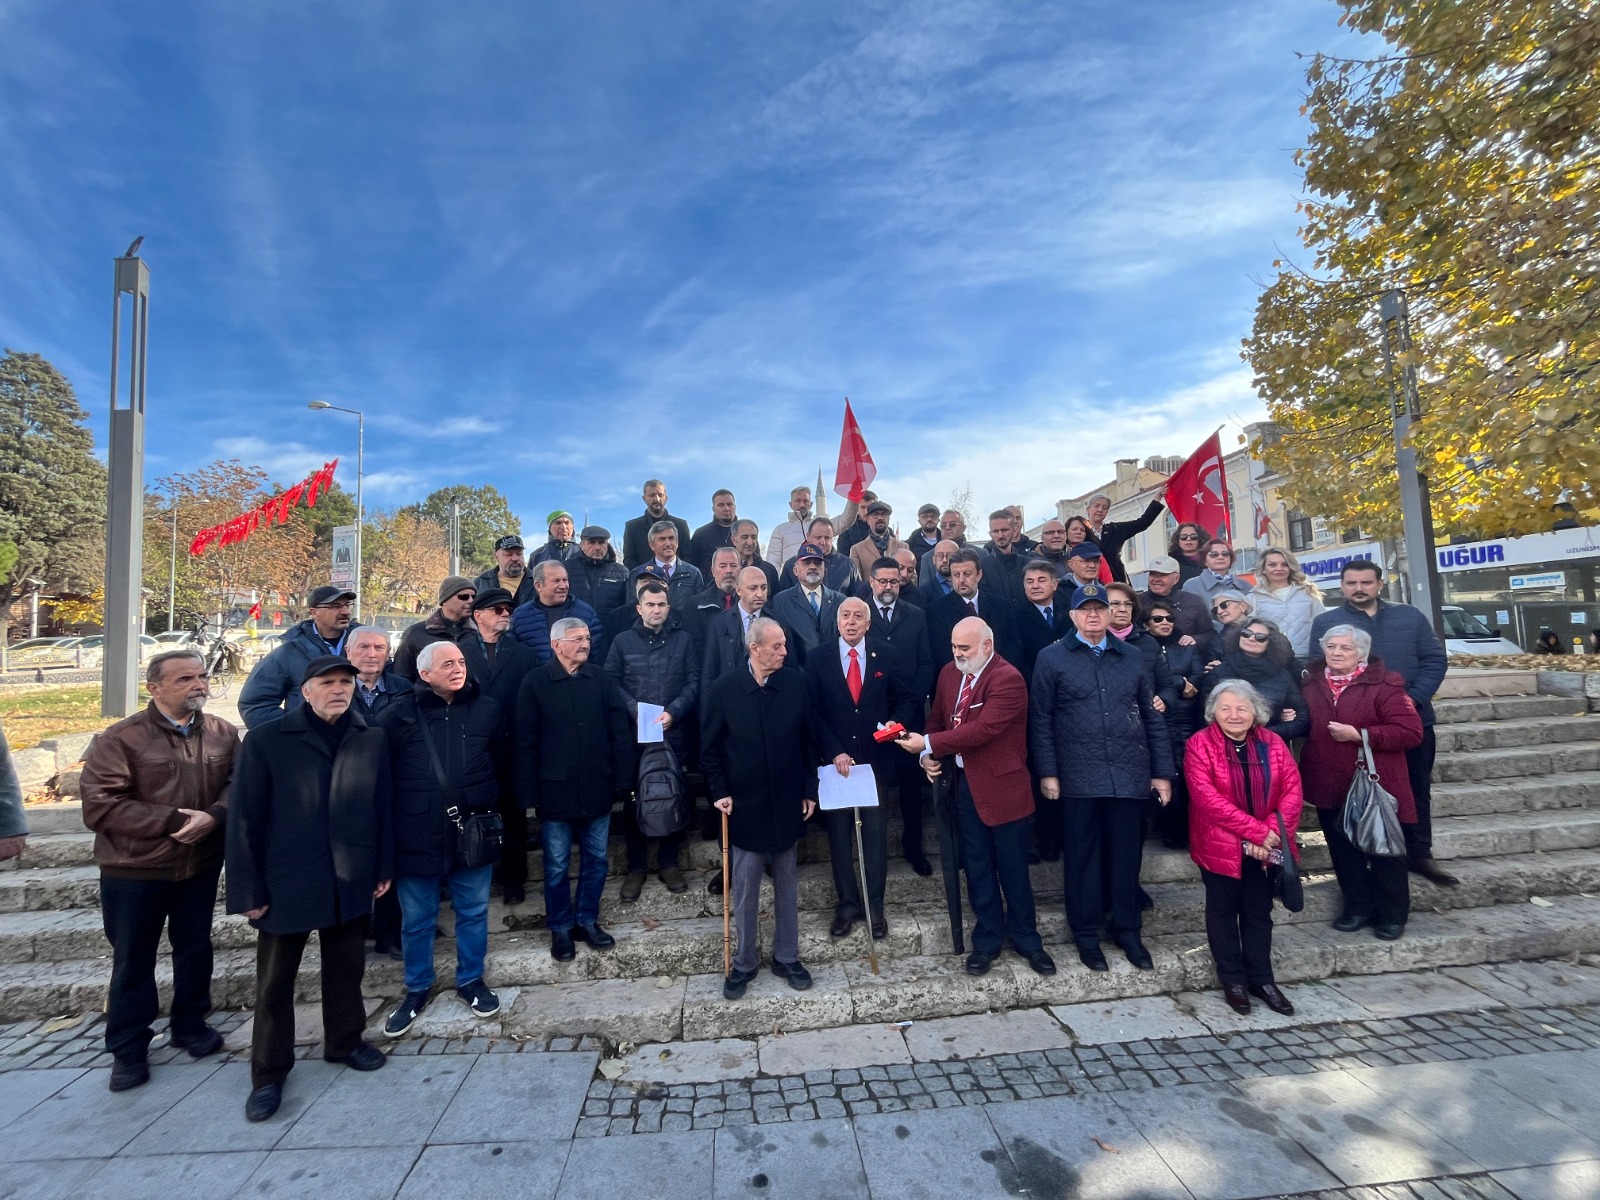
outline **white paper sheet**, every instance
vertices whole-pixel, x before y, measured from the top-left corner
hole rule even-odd
[[[819,768],[819,807],[825,811],[861,807],[877,807],[878,799],[874,773],[870,766],[862,764],[852,765],[848,776],[841,776],[835,767],[830,764]]]
[[[637,706],[637,740],[640,744],[664,742],[664,727],[656,722],[664,713],[664,707],[640,702]]]

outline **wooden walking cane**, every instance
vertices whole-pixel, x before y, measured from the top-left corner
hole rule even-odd
[[[879,967],[875,949],[875,941],[872,930],[871,907],[868,893],[862,834],[861,809],[853,808],[855,841],[860,879],[862,906],[866,909],[866,919],[864,923],[866,930],[870,968],[873,975],[879,975]]]
[[[731,879],[730,852],[729,815],[724,811],[721,815],[722,876],[723,880],[722,898],[724,931],[724,976],[731,975],[731,943],[730,910]]]

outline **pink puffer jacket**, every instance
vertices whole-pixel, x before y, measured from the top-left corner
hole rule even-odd
[[[1299,858],[1293,843],[1304,802],[1299,772],[1286,743],[1277,735],[1258,728],[1249,733],[1252,757],[1257,743],[1266,745],[1270,783],[1264,820],[1245,811],[1243,796],[1234,797],[1234,775],[1230,761],[1236,754],[1225,733],[1213,723],[1192,736],[1184,747],[1185,777],[1190,793],[1190,850],[1192,859],[1205,870],[1239,879],[1241,873],[1243,841],[1261,844],[1269,832],[1277,832],[1275,813],[1282,813],[1291,851]]]

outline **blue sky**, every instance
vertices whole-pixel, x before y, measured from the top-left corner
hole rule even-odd
[[[72,378],[104,441],[110,262],[139,233],[152,274],[148,478],[233,456],[286,480],[354,447],[353,419],[306,410],[315,397],[367,412],[368,504],[400,505],[448,483],[495,483],[537,537],[545,511],[561,506],[621,528],[647,475],[666,478],[673,510],[699,525],[714,487],[729,486],[764,530],[783,517],[788,487],[834,471],[844,395],[850,395],[899,520],[971,481],[978,511],[1020,500],[1033,519],[1109,477],[1114,458],[1188,452],[1216,426],[1262,416],[1237,349],[1272,259],[1294,249],[1304,52],[1349,46],[1332,0],[1111,3],[449,3],[74,4],[0,0],[0,247],[0,343],[45,354]]]

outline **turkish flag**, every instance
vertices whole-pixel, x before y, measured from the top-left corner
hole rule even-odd
[[[1197,524],[1211,535],[1231,539],[1231,524],[1224,464],[1220,444],[1220,433],[1214,433],[1182,465],[1169,479],[1164,501],[1176,521]]]
[[[847,397],[834,489],[837,494],[850,501],[859,502],[864,492],[876,477],[876,468]]]
[[[262,615],[262,608],[260,602],[254,602],[249,611],[249,618],[259,621]]]

